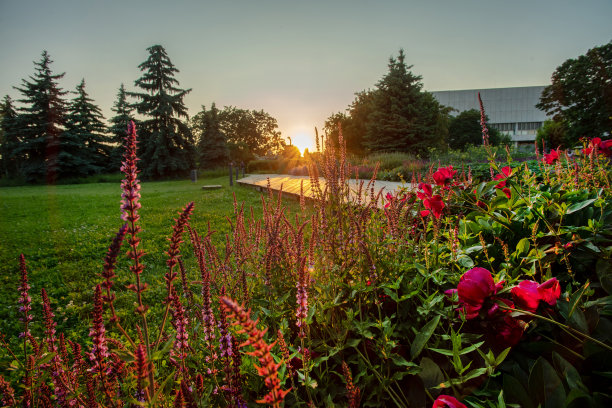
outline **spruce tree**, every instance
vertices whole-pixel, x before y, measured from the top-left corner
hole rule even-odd
[[[164,48],[160,45],[155,45],[147,49],[150,55],[138,68],[144,73],[134,84],[144,92],[129,94],[139,99],[134,105],[138,113],[143,115],[147,118],[141,122],[139,134],[140,138],[140,156],[144,176],[157,178],[185,174],[193,165],[194,148],[190,129],[180,118],[188,119],[187,109],[184,104],[183,97],[192,90],[178,88],[178,81],[173,77],[178,71],[171,62]]]
[[[52,62],[47,51],[43,51],[41,60],[35,63],[35,74],[28,80],[23,79],[21,87],[15,87],[24,97],[17,101],[25,105],[18,110],[17,121],[16,125],[22,138],[19,146],[15,149],[14,154],[24,156],[23,174],[28,181],[33,181],[45,178],[48,183],[53,183],[57,178],[62,162],[72,159],[64,155],[60,156],[60,140],[64,124],[66,109],[66,104],[62,97],[67,93],[59,87],[58,82],[65,74],[53,75],[50,66]]]
[[[76,97],[71,101],[66,119],[66,129],[61,139],[61,154],[69,156],[71,160],[66,161],[61,167],[61,176],[84,176],[101,172],[108,160],[110,148],[109,143],[109,138],[106,133],[106,127],[103,122],[104,118],[100,109],[89,96],[85,89],[85,82],[84,78],[76,88]]]
[[[111,110],[117,114],[110,119],[111,125],[110,129],[112,148],[109,161],[107,168],[107,171],[118,172],[121,166],[123,151],[123,147],[124,139],[129,121],[133,119],[133,110],[127,99],[127,93],[123,84],[120,85],[116,100]]]
[[[15,153],[21,142],[20,134],[17,127],[17,113],[10,96],[6,95],[0,105],[0,154],[2,161],[0,168],[1,172],[0,177],[12,178],[20,175],[22,165],[24,161],[23,156]]]
[[[440,105],[431,94],[422,91],[421,77],[413,74],[410,70],[412,66],[406,66],[404,53],[401,49],[397,58],[391,57],[389,63],[389,71],[378,83],[372,99],[372,111],[368,117],[365,136],[365,144],[370,151],[402,151],[420,154],[426,153],[429,147],[443,146],[446,136],[445,115]]]
[[[214,102],[208,112],[204,105],[201,110],[192,120],[192,131],[197,140],[197,151],[199,167],[204,169],[218,167],[224,165],[228,159],[228,147],[225,135],[220,128],[220,121],[218,115],[218,110]]]

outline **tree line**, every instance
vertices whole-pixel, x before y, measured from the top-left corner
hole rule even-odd
[[[332,114],[325,122],[324,133],[336,143],[340,126],[349,152],[359,155],[369,152],[408,152],[425,158],[432,149],[444,150],[449,147],[462,149],[469,145],[481,144],[480,111],[472,110],[453,115],[452,108],[441,105],[432,94],[423,90],[422,77],[411,72],[412,66],[406,64],[404,51],[400,50],[398,56],[389,58],[388,71],[374,88],[358,92],[354,100],[345,111]],[[494,144],[510,141],[494,129],[490,129],[490,141]]]
[[[112,109],[114,114],[107,125],[100,109],[87,92],[84,78],[77,87],[71,100],[66,99],[67,92],[60,87],[59,82],[66,73],[54,74],[51,68],[52,60],[47,51],[43,51],[40,61],[35,62],[35,73],[14,88],[22,95],[16,102],[7,94],[0,104],[0,165],[1,177],[23,179],[29,182],[45,181],[51,183],[63,178],[88,176],[93,174],[119,171],[122,159],[122,145],[128,122],[137,118],[142,176],[146,178],[174,177],[184,175],[191,169],[221,166],[230,161],[247,161],[255,155],[273,154],[283,150],[284,144],[275,118],[263,111],[241,109],[231,106],[218,110],[213,102],[209,111],[204,108],[190,120],[183,99],[192,89],[182,89],[174,75],[179,72],[161,45],[148,47],[149,57],[138,67],[143,75],[134,82],[136,91],[127,91],[122,83]]]

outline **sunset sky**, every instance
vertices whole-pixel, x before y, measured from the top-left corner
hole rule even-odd
[[[146,48],[154,44],[162,44],[179,71],[180,87],[194,89],[185,99],[190,115],[195,115],[203,104],[209,107],[213,101],[220,107],[230,105],[250,109],[263,109],[276,118],[283,136],[291,136],[298,148],[313,147],[314,126],[321,127],[330,114],[343,110],[352,102],[355,92],[373,87],[386,72],[388,58],[403,48],[414,73],[422,76],[425,90],[439,90],[547,85],[554,69],[564,61],[612,40],[612,0],[482,1],[335,1],[247,0],[235,1],[188,1],[126,0],[122,1],[0,0],[0,97],[8,93],[14,100],[22,97],[13,87],[32,74],[43,49],[47,50],[54,61],[52,68],[55,73],[67,72],[60,86],[72,92],[83,77],[90,95],[102,109],[107,119],[121,82],[129,91],[140,74],[137,66],[147,58]]]

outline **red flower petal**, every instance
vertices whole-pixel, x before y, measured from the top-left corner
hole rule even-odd
[[[542,300],[552,306],[554,306],[559,298],[561,293],[560,284],[556,278],[552,278],[541,284],[536,288]]]
[[[440,395],[434,402],[432,408],[468,408],[464,404],[457,400],[455,397],[447,395]]]
[[[514,299],[515,305],[519,308],[530,312],[534,312],[537,310],[541,297],[538,290],[538,286],[537,282],[524,280],[520,282],[518,286],[512,288],[511,293]]]

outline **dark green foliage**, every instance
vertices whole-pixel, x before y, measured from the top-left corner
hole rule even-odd
[[[449,124],[449,129],[448,144],[451,149],[458,149],[465,150],[465,148],[472,145],[476,146],[482,144],[482,130],[480,122],[481,116],[479,110],[471,109],[460,113],[455,117],[451,118]],[[507,144],[509,140],[508,136],[503,135],[495,128],[489,127],[489,141],[491,145]]]
[[[544,89],[537,107],[552,115],[555,121],[565,121],[567,128],[566,143],[577,144],[581,137],[596,137],[611,132],[612,126],[612,41],[605,45],[591,49],[586,54],[573,59],[569,59],[556,69],[552,76],[552,84]]]
[[[373,98],[373,111],[368,117],[368,122],[366,128],[365,143],[370,151],[398,151],[411,152],[424,155],[429,147],[442,147],[447,133],[441,106],[430,93],[422,91],[421,77],[410,72],[411,66],[406,66],[404,51],[400,50],[397,59],[392,57],[389,62],[389,71],[379,82]]]
[[[110,129],[112,148],[110,155],[109,163],[107,167],[108,171],[119,171],[121,166],[123,151],[123,141],[129,121],[133,119],[133,109],[127,101],[127,94],[123,84],[121,84],[112,111],[117,114],[110,119],[111,125]]]
[[[258,111],[241,109],[227,105],[223,110],[219,111],[219,118],[221,131],[225,134],[230,145],[230,153],[233,152],[241,157],[251,155],[256,155],[261,156],[273,154],[280,152],[284,144],[275,118],[262,110]],[[238,159],[230,154],[232,160]]]
[[[567,136],[567,128],[565,122],[562,120],[546,120],[541,128],[537,132],[536,141],[537,145],[540,150],[547,148],[555,149],[559,147],[571,148],[574,144]]]
[[[388,72],[378,83],[375,90],[357,93],[355,100],[348,109],[349,114],[337,113],[328,118],[325,125],[325,133],[337,145],[338,132],[337,125],[341,124],[348,152],[361,154],[366,150],[372,152],[401,151],[425,156],[430,148],[444,148],[447,135],[447,108],[443,108],[430,93],[422,91],[421,77],[410,72],[411,66],[406,65],[404,53],[401,49],[397,58],[390,58]]]
[[[145,177],[157,178],[184,175],[194,166],[194,144],[190,129],[180,118],[188,118],[187,109],[182,99],[192,90],[178,88],[178,81],[173,77],[178,71],[171,62],[164,48],[160,45],[155,45],[147,49],[150,55],[146,61],[138,66],[144,75],[135,81],[135,85],[144,91],[139,93],[135,92],[128,94],[139,99],[134,105],[138,113],[147,117],[140,123],[139,134],[139,155],[142,160],[143,166],[142,172]]]
[[[16,154],[15,152],[21,141],[17,126],[17,113],[10,97],[7,94],[0,105],[0,150],[1,162],[0,166],[1,176],[8,178],[12,178],[20,174],[21,167],[23,164],[23,156]]]
[[[52,62],[47,51],[43,51],[41,60],[35,63],[35,74],[28,80],[22,80],[22,87],[15,87],[24,97],[18,101],[25,105],[18,110],[19,114],[16,120],[16,126],[19,130],[22,140],[18,148],[14,149],[14,154],[23,156],[26,160],[23,166],[23,176],[29,181],[41,180],[46,177],[47,182],[51,183],[55,181],[62,167],[70,166],[73,159],[68,152],[60,154],[61,150],[60,140],[66,115],[66,104],[62,97],[67,93],[58,86],[58,80],[62,78],[64,74],[53,75],[50,66]]]
[[[66,119],[66,129],[61,138],[61,154],[71,158],[61,170],[61,176],[84,176],[100,172],[104,168],[108,161],[110,149],[109,138],[106,133],[106,127],[103,122],[104,118],[99,107],[95,105],[85,90],[85,80],[83,79],[76,89],[76,96],[71,102]]]
[[[205,169],[208,168],[215,168],[224,165],[228,160],[229,151],[225,135],[220,128],[219,113],[214,101],[209,111],[202,105],[202,111],[195,115],[191,122],[191,129],[195,139],[197,140],[197,149],[199,168]]]

